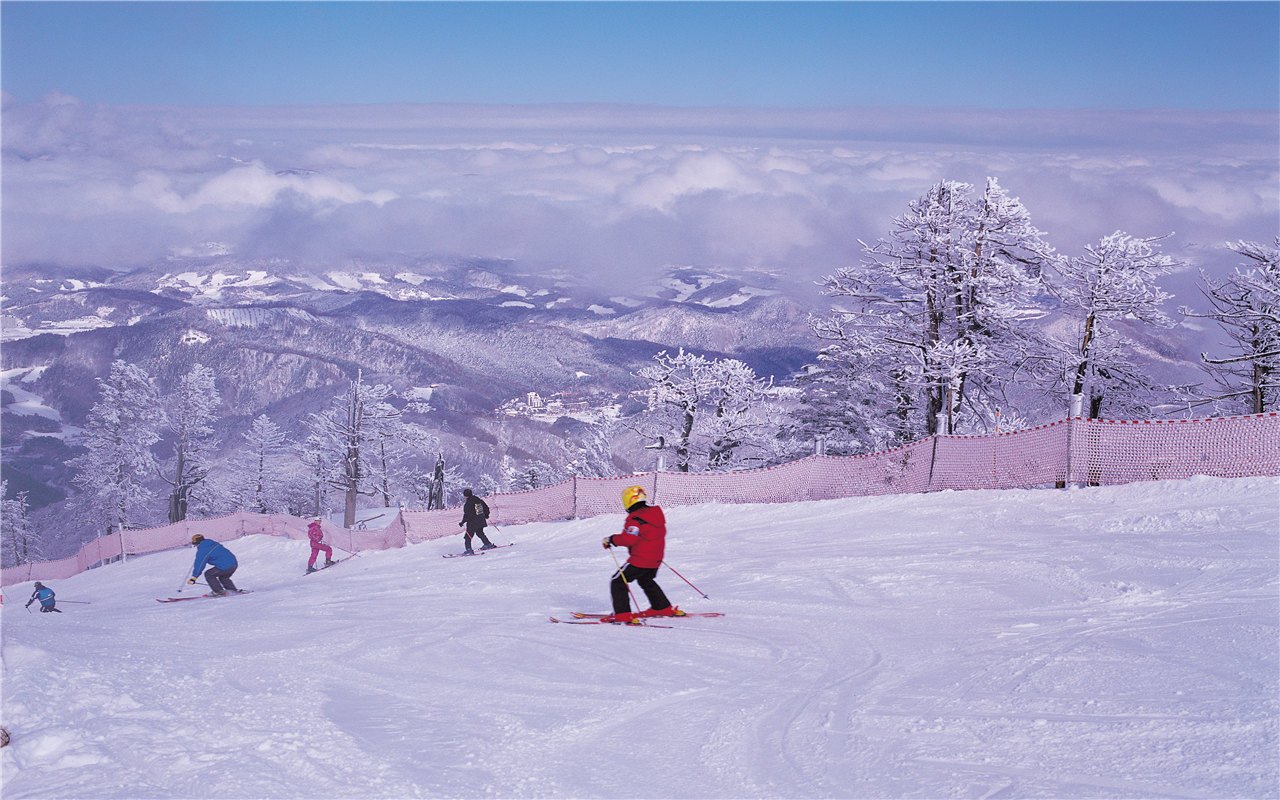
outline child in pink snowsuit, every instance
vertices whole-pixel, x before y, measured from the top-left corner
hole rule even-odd
[[[332,559],[332,548],[323,542],[324,535],[322,530],[320,521],[316,519],[311,522],[308,527],[308,536],[311,547],[311,552],[307,570],[308,573],[316,571],[315,564],[318,555],[322,550],[325,554],[325,561],[323,566],[328,567],[335,563]]]

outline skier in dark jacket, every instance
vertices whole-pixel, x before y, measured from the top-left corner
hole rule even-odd
[[[40,605],[40,610],[42,613],[53,612],[62,613],[61,610],[56,608],[55,592],[50,588],[37,581],[34,585],[34,590],[31,597],[26,603],[26,607],[30,607],[33,602],[39,601]]]
[[[462,521],[458,522],[460,527],[465,526],[466,530],[464,544],[466,554],[473,554],[472,542],[473,536],[478,536],[483,543],[481,550],[492,549],[496,547],[485,535],[484,530],[490,511],[484,500],[474,494],[471,488],[463,489],[464,501],[464,511]]]
[[[235,556],[223,545],[200,534],[194,534],[191,539],[191,544],[196,547],[196,551],[192,576],[188,579],[187,584],[195,584],[201,570],[206,564],[210,565],[204,574],[213,596],[221,596],[239,591],[230,578],[239,566]]]
[[[612,578],[610,586],[614,615],[603,618],[604,622],[638,623],[639,619],[647,617],[684,616],[684,612],[672,605],[655,579],[664,557],[666,532],[665,515],[659,506],[648,506],[645,489],[638,485],[625,488],[622,493],[622,504],[628,514],[622,532],[604,538],[602,542],[605,549],[616,546],[626,547],[629,551],[628,561]],[[630,611],[629,583],[638,583],[652,607],[644,611],[635,613]]]

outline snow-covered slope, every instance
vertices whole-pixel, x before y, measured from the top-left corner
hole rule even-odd
[[[461,544],[454,538],[361,557],[305,578],[306,544],[260,536],[233,542],[247,596],[162,605],[190,565],[190,549],[157,554],[53,583],[66,614],[29,614],[21,605],[30,586],[9,587],[3,609],[4,721],[14,740],[3,752],[4,798],[824,797],[1276,797],[1280,650],[1277,566],[1280,485],[1275,479],[1195,480],[1082,490],[947,493],[764,506],[670,508],[668,562],[712,598],[704,600],[670,570],[659,581],[680,606],[726,612],[727,617],[672,621],[672,629],[549,625],[547,615],[605,608],[613,560],[598,540],[618,528],[622,515],[561,523],[503,527],[497,537],[519,545],[472,559],[441,559]]]

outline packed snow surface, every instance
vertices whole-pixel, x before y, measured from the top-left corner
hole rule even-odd
[[[234,579],[253,594],[164,605],[191,565],[191,549],[159,553],[54,583],[64,615],[24,610],[31,584],[9,587],[3,607],[3,720],[14,739],[2,752],[4,798],[704,798],[1061,797],[1261,798],[1279,795],[1280,484],[1275,479],[1202,479],[1063,491],[980,491],[769,505],[670,508],[667,562],[711,597],[706,600],[667,568],[659,581],[679,606],[727,616],[669,621],[671,628],[549,624],[548,616],[607,609],[607,581],[616,566],[599,539],[620,529],[622,515],[490,529],[496,539],[518,544],[474,558],[441,559],[462,544],[456,537],[358,557],[304,578],[307,543],[261,536],[230,542],[242,565]]]

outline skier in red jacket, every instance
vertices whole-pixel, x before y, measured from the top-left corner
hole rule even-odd
[[[673,606],[655,580],[656,575],[663,562],[666,532],[665,515],[659,506],[649,506],[644,488],[638,485],[628,487],[622,491],[622,505],[628,513],[622,532],[604,538],[602,542],[605,549],[615,546],[628,547],[629,555],[627,563],[613,575],[610,586],[614,615],[606,617],[602,621],[638,624],[639,619],[647,617],[684,616],[684,612]],[[630,612],[629,583],[638,583],[652,607],[642,612],[634,613]]]

